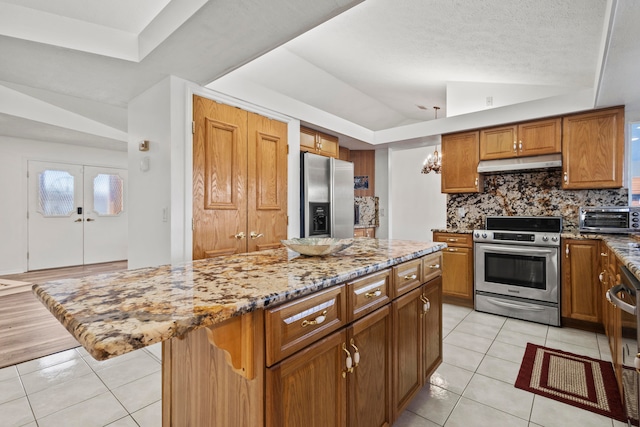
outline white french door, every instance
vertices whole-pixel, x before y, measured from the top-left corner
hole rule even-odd
[[[107,168],[59,163],[30,161],[28,166],[29,174],[28,231],[28,270],[33,270],[123,260],[127,258],[127,226],[126,191],[127,171],[123,169]]]

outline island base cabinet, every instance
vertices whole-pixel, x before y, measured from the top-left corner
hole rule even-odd
[[[264,337],[264,318],[262,310],[243,315],[252,317],[254,328],[244,332],[253,336],[253,368],[256,374],[253,379],[248,379],[236,372],[228,363],[228,353],[211,344],[207,328],[198,329],[188,333],[182,337],[163,342],[162,355],[162,421],[163,427],[206,427],[217,426],[252,427],[264,425]]]
[[[423,353],[423,361],[422,365],[423,379],[423,384],[429,383],[430,378],[442,361],[442,277],[437,277],[424,285],[423,298],[423,304],[427,304],[426,309],[423,313],[422,319],[423,325],[422,333]]]
[[[390,370],[391,360],[390,341],[391,324],[390,307],[386,306],[363,318],[344,330],[339,331],[267,369],[266,393],[267,405],[267,427],[284,427],[371,426],[391,426],[391,383]]]
[[[342,346],[346,344],[346,331],[342,330],[325,338],[268,369],[266,375],[267,427],[295,427],[300,426],[311,427],[346,426],[346,378],[341,374],[346,370],[345,355]]]

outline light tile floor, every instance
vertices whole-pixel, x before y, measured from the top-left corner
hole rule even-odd
[[[470,309],[449,305],[443,305],[443,362],[432,378],[393,427],[466,426],[539,426],[622,427],[626,425],[602,416],[523,391],[514,386],[527,341],[610,361],[607,339],[602,335],[565,328],[557,328],[476,312]],[[161,427],[161,361],[159,344],[102,362],[97,362],[81,347],[32,361],[0,369],[0,426],[81,427],[97,426],[126,427]]]

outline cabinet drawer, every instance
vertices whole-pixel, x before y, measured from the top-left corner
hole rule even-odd
[[[352,281],[347,283],[349,318],[350,321],[355,320],[365,315],[386,304],[390,301],[390,293],[391,271],[388,269],[383,271],[369,275],[363,278]]]
[[[442,272],[442,253],[443,252],[439,251],[423,257],[423,282],[427,282],[431,280],[436,277],[441,276]]]
[[[393,267],[393,296],[394,298],[403,294],[417,287],[422,284],[422,259],[411,260],[397,266]]]
[[[433,237],[434,241],[439,242],[444,242],[451,246],[472,247],[473,241],[472,234],[460,233],[434,233]]]
[[[346,321],[346,312],[345,289],[344,284],[326,289],[286,304],[265,311],[265,317],[267,366],[270,366],[288,356],[345,325]]]

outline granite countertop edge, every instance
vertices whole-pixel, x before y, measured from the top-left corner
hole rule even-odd
[[[445,243],[370,239],[356,239],[355,244],[338,255],[325,257],[305,257],[284,248],[189,262],[173,266],[169,265],[131,270],[76,279],[59,280],[33,286],[34,294],[95,359],[104,360],[175,337],[181,336],[193,330],[221,323],[236,316],[296,299],[320,290],[441,250],[446,247]]]

